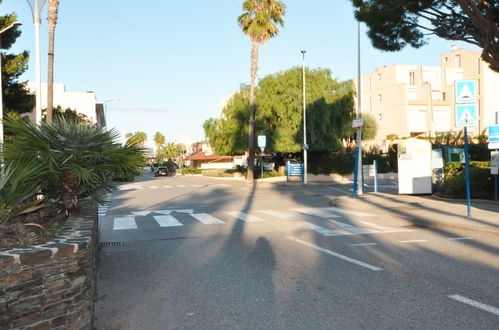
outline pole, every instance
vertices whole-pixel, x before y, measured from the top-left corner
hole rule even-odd
[[[304,165],[303,172],[303,183],[307,185],[307,151],[308,145],[307,147],[306,130],[306,90],[305,67],[305,56],[306,50],[301,51],[303,59],[302,64],[302,74],[303,96],[303,149],[304,160],[303,167]]]
[[[373,164],[374,168],[374,185],[375,191],[377,194],[378,190],[378,171],[377,160],[374,160]]]
[[[358,152],[357,165],[357,193],[360,197],[363,193],[362,166],[362,142],[361,133],[362,127],[357,127],[357,146],[359,150]],[[358,22],[358,66],[358,79],[357,96],[358,100],[357,105],[358,105],[357,110],[357,119],[362,119],[361,112],[361,58],[360,35],[360,22]]]
[[[468,142],[467,127],[464,127],[464,134],[465,146],[464,144],[465,150],[465,168],[466,188],[467,208],[467,212],[468,218],[471,214],[471,209],[470,190],[470,186],[469,167],[468,146]]]
[[[2,63],[1,60],[1,51],[0,53],[0,145],[3,145],[4,140],[3,121],[3,90],[1,72]],[[1,50],[1,33],[0,35],[0,52]]]
[[[36,124],[40,124],[42,115],[41,106],[41,60],[40,37],[40,26],[41,22],[40,15],[40,8],[37,0],[35,2],[35,7],[33,13],[33,21],[35,29],[35,66],[36,94],[35,121]]]
[[[264,174],[263,167],[263,154],[261,151],[260,155],[261,161],[261,183],[263,183],[263,172]]]
[[[499,175],[495,175],[495,185],[494,198],[496,202],[498,199],[499,182]]]
[[[354,172],[354,180],[352,192],[352,197],[355,198],[356,198],[357,186],[358,184],[357,180],[358,178],[357,174],[358,170],[358,160],[357,162],[358,154],[358,146],[356,146],[355,153]]]

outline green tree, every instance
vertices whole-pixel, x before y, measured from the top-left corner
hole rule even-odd
[[[156,132],[154,136],[154,140],[156,145],[156,153],[158,153],[161,147],[165,142],[165,136],[159,132]]]
[[[252,44],[251,57],[251,79],[249,97],[249,112],[248,135],[248,153],[249,151],[247,180],[253,183],[254,175],[254,154],[255,132],[255,84],[258,60],[258,49],[260,44],[263,44],[279,33],[278,26],[284,24],[282,17],[285,12],[285,6],[282,2],[275,0],[245,0],[242,7],[245,12],[237,18],[238,22],[244,34],[249,35]]]
[[[35,98],[26,87],[26,83],[18,81],[19,77],[26,71],[28,63],[28,52],[25,51],[19,54],[1,54],[1,80],[3,92],[3,107],[4,115],[11,113],[15,113],[20,114],[32,111],[35,104]],[[17,39],[22,34],[18,27],[14,27],[1,34],[0,40],[1,42],[0,50],[6,50],[10,49]],[[0,16],[0,29],[3,29],[17,21],[17,18],[15,14]]]
[[[168,143],[162,147],[158,153],[157,158],[160,160],[173,161],[174,158],[178,157],[181,153],[180,149],[179,149],[178,145],[172,142]]]
[[[48,123],[52,122],[53,112],[53,94],[54,72],[54,52],[55,30],[58,18],[59,0],[48,0],[48,24],[49,30],[48,60],[47,64],[48,68],[47,89],[47,110],[46,119]]]
[[[362,139],[366,140],[370,140],[375,138],[377,134],[378,128],[378,124],[375,117],[369,113],[362,113],[362,118],[364,121],[364,123],[362,127]],[[356,129],[351,127],[350,132],[350,137],[352,141],[355,140],[356,133]]]
[[[258,110],[256,117],[256,131],[267,136],[267,146],[266,150],[281,153],[293,153],[300,152],[303,139],[302,73],[301,68],[296,67],[284,72],[267,76],[260,80],[256,93],[256,106]],[[354,105],[353,98],[354,92],[351,82],[339,82],[331,77],[331,70],[321,69],[310,70],[306,69],[307,89],[307,139],[310,145],[311,151],[333,151],[341,149],[341,140],[349,137],[351,131],[350,127],[354,112]],[[223,109],[220,118],[216,119],[212,118],[205,121],[204,126],[205,134],[217,154],[228,155],[242,154],[245,149],[245,142],[248,135],[247,126],[248,86],[243,85],[239,92],[233,94]]]
[[[463,41],[482,48],[482,59],[489,64],[492,70],[499,73],[499,2],[487,0],[399,0],[351,0],[356,9],[356,19],[366,23],[369,29],[368,34],[374,47],[390,51],[397,51],[408,45],[418,48],[425,44],[427,35],[433,34],[445,39]]]
[[[147,140],[147,134],[144,132],[138,131],[140,132],[130,133],[126,133],[125,136],[126,139],[128,144],[134,144],[140,146],[144,146],[144,145]]]
[[[14,137],[5,145],[3,157],[7,166],[28,163],[34,159],[43,167],[38,172],[47,182],[41,189],[41,193],[49,199],[53,199],[67,211],[79,205],[80,199],[89,197],[101,202],[104,195],[112,190],[114,186],[112,181],[114,177],[136,176],[141,173],[143,150],[135,145],[127,144],[123,146],[117,142],[119,134],[114,130],[108,130],[92,125],[87,125],[78,120],[68,120],[62,117],[55,117],[52,123],[42,122],[39,126],[27,121],[6,119],[5,124],[14,133]]]

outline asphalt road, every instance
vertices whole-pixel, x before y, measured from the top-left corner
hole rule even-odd
[[[395,217],[380,210],[338,208],[331,201],[334,197],[349,192],[349,186],[268,184],[249,185],[238,181],[226,181],[195,177],[154,177],[148,174],[137,182],[123,184],[111,197],[111,204],[100,209],[100,238],[104,245],[100,251],[98,278],[99,299],[95,307],[97,329],[499,329],[499,243],[496,237],[470,232],[416,227],[404,219]]]

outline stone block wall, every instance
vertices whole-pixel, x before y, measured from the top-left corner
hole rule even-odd
[[[8,250],[0,250],[0,329],[92,329],[93,309],[95,295],[97,239],[97,215],[95,210],[94,215],[74,215],[69,218],[61,230],[60,236],[44,244],[29,246]]]

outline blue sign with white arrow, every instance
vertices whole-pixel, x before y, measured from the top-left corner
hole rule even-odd
[[[476,84],[475,80],[459,80],[455,82],[455,103],[473,103],[477,102],[476,91]]]
[[[477,109],[476,104],[457,104],[455,109],[456,117],[456,127],[474,127],[478,126],[477,113]]]

